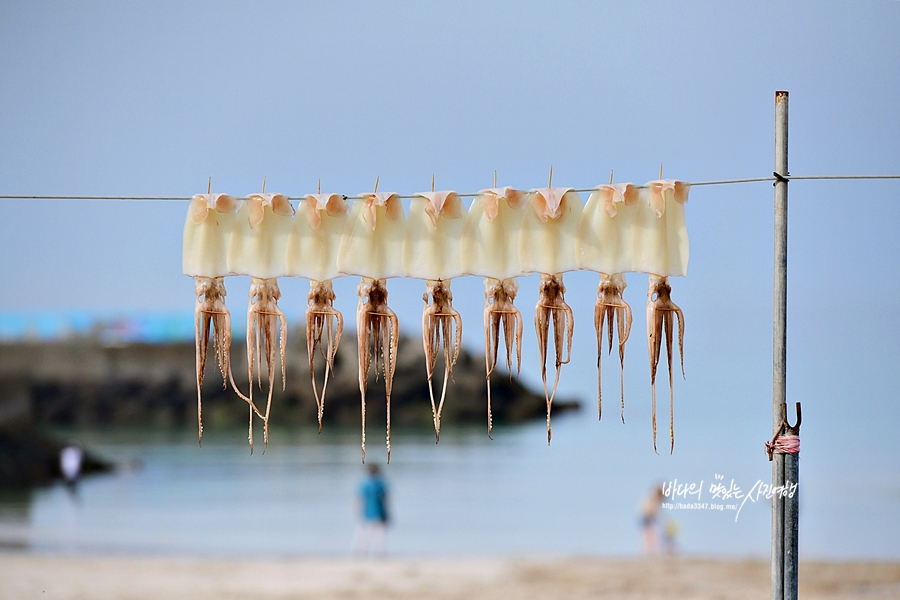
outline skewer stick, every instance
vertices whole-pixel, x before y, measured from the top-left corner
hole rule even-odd
[[[317,194],[321,194],[321,179],[318,179]]]
[[[266,182],[266,178],[264,175],[264,180],[262,186],[262,192],[260,193],[265,193]]]
[[[663,167],[663,163],[661,161],[660,165],[659,174],[659,180],[662,180]]]
[[[373,193],[377,193],[377,190],[379,182],[380,176],[376,176],[376,181]]]
[[[434,192],[435,182],[435,177],[433,173],[432,178],[431,187],[431,191]]]
[[[610,185],[612,185],[613,181],[613,176],[614,172],[615,171],[611,170],[609,182]]]
[[[497,186],[497,172],[495,169],[494,172],[493,187],[496,188]]]
[[[208,185],[207,194],[210,194],[211,190],[211,175],[208,179]]]
[[[552,180],[553,168],[551,164],[550,169],[550,170],[548,182],[548,188],[552,187]]]

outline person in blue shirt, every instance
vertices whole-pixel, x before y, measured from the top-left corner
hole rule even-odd
[[[389,521],[388,500],[388,488],[377,465],[371,463],[367,468],[367,475],[359,486],[356,506],[361,522],[357,530],[353,545],[354,554],[369,555],[386,555],[386,526]]]

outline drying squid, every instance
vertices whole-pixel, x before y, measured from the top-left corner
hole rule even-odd
[[[683,360],[683,342],[684,320],[682,311],[671,299],[671,288],[667,277],[686,275],[688,256],[688,240],[684,215],[684,204],[688,201],[689,184],[673,180],[649,181],[641,191],[636,213],[635,244],[636,269],[649,273],[647,309],[647,335],[650,358],[651,376],[653,442],[656,451],[656,405],[655,382],[661,346],[665,341],[669,379],[670,403],[670,454],[674,449],[674,396],[672,386],[672,341],[674,326],[673,315],[678,321],[678,338],[682,372],[684,377]]]
[[[552,436],[551,421],[552,403],[558,386],[561,366],[570,362],[574,324],[572,311],[564,299],[565,289],[562,272],[577,269],[576,250],[576,232],[583,210],[581,200],[577,193],[568,188],[548,188],[532,190],[523,220],[519,248],[521,267],[525,272],[540,272],[539,298],[535,310],[535,324],[542,366],[541,371],[547,409],[547,437],[549,445]],[[546,363],[549,345],[549,330],[552,323],[553,329],[553,342],[556,372],[552,389],[547,386]]]
[[[365,461],[365,403],[368,371],[371,363],[370,342],[374,345],[376,374],[380,360],[385,380],[387,411],[387,423],[386,442],[388,463],[390,459],[390,410],[391,394],[398,342],[398,326],[397,317],[387,304],[386,278],[404,275],[402,255],[406,219],[398,194],[373,192],[365,195],[351,209],[341,242],[337,260],[338,270],[343,273],[362,276],[358,289],[357,325],[362,424],[361,458]]]
[[[249,195],[238,213],[229,249],[228,260],[230,270],[237,274],[251,276],[247,317],[247,354],[251,401],[253,396],[253,372],[255,363],[258,385],[262,390],[262,375],[261,360],[265,357],[268,385],[266,410],[263,416],[264,432],[264,446],[267,447],[270,415],[275,377],[276,355],[280,346],[282,389],[286,387],[285,357],[284,353],[287,341],[287,328],[286,317],[278,305],[281,293],[276,279],[287,274],[287,243],[292,226],[294,210],[286,195],[261,193]],[[252,440],[253,416],[251,411],[250,420],[250,436]]]
[[[346,200],[341,194],[307,194],[300,202],[287,243],[287,272],[289,276],[304,277],[310,280],[306,321],[307,350],[311,381],[317,406],[318,428],[321,433],[325,398],[329,376],[334,373],[334,360],[343,330],[343,315],[333,307],[335,296],[331,280],[340,275],[337,269],[337,253],[346,220],[348,208]],[[315,355],[324,338],[325,344],[320,348],[325,361],[325,374],[320,395],[315,378]]]
[[[462,270],[466,273],[485,277],[485,303],[484,316],[488,435],[491,436],[492,424],[490,378],[496,366],[502,328],[506,350],[507,367],[512,374],[511,352],[515,346],[517,361],[517,373],[521,367],[522,316],[513,303],[519,290],[515,278],[523,273],[519,258],[519,236],[524,213],[522,209],[526,199],[524,192],[507,187],[499,188],[484,189],[475,198],[467,214],[463,227],[460,254]]]
[[[589,198],[578,226],[576,239],[578,267],[600,273],[600,279],[594,314],[594,320],[597,339],[598,399],[598,418],[602,416],[602,375],[601,362],[604,324],[607,332],[608,352],[612,350],[614,329],[617,333],[620,364],[620,388],[621,418],[624,424],[624,348],[630,333],[632,314],[630,306],[624,301],[623,294],[626,284],[624,273],[633,270],[632,251],[633,225],[639,189],[631,183],[613,184],[599,185]]]
[[[460,258],[460,242],[463,224],[463,207],[460,197],[453,191],[421,192],[411,201],[404,242],[404,271],[407,276],[426,280],[426,291],[423,297],[424,304],[422,331],[426,362],[426,369],[435,430],[436,444],[439,440],[442,408],[446,396],[448,381],[452,376],[452,369],[459,355],[462,330],[462,322],[459,313],[452,306],[451,279],[463,275]],[[433,388],[433,376],[439,350],[443,350],[444,374],[440,400],[436,403]]]
[[[250,399],[242,394],[235,385],[231,368],[230,353],[232,336],[230,315],[225,302],[224,276],[228,274],[227,259],[227,246],[233,228],[239,200],[225,194],[207,194],[194,195],[190,204],[183,233],[183,273],[194,277],[196,300],[194,317],[196,352],[196,372],[198,411],[198,441],[202,441],[202,407],[201,390],[209,347],[209,337],[212,332],[214,353],[226,387],[230,383],[235,392],[250,405],[251,409],[260,414]]]

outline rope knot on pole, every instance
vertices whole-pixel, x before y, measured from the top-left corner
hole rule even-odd
[[[782,416],[781,423],[770,441],[765,442],[765,446],[769,461],[773,461],[773,454],[798,454],[800,450],[800,442],[799,431],[802,420],[801,403],[797,401],[796,406],[797,420],[793,427],[787,420],[787,412],[786,403],[782,403]]]

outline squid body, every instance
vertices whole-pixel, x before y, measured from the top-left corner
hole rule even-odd
[[[309,194],[300,200],[296,217],[287,240],[287,275],[297,277],[304,277],[310,280],[306,321],[307,350],[311,381],[317,405],[318,426],[321,433],[325,397],[329,375],[334,373],[334,358],[338,348],[343,328],[343,315],[332,306],[335,298],[331,279],[340,276],[337,266],[338,250],[346,224],[348,208],[345,198],[338,194]],[[320,346],[325,362],[325,374],[320,395],[315,378],[315,355]]]
[[[648,288],[647,311],[647,334],[651,372],[653,445],[656,451],[656,396],[655,383],[662,342],[665,342],[669,380],[670,402],[670,454],[674,449],[674,397],[672,385],[672,343],[675,318],[678,322],[678,343],[683,377],[683,343],[684,319],[682,311],[671,299],[671,287],[668,280],[668,276],[686,276],[689,250],[683,205],[687,202],[690,185],[676,180],[655,180],[647,183],[641,192],[635,224],[635,268],[650,274]]]
[[[350,212],[341,242],[337,259],[339,272],[363,277],[358,288],[357,326],[362,424],[361,450],[363,463],[365,459],[365,405],[368,372],[372,359],[370,347],[374,349],[376,375],[380,363],[384,374],[387,408],[387,429],[386,436],[387,460],[390,461],[390,412],[391,392],[395,368],[399,334],[397,317],[387,304],[386,278],[403,276],[403,248],[406,220],[400,198],[396,193],[365,193],[360,201],[356,202]]]
[[[246,199],[238,212],[228,248],[228,267],[231,274],[246,275],[267,279],[281,277],[287,275],[287,241],[292,228],[294,210],[287,197],[281,194],[253,194]]]
[[[404,243],[403,261],[404,271],[407,276],[426,280],[426,291],[423,297],[423,343],[426,359],[426,370],[433,413],[436,441],[439,441],[441,414],[446,394],[448,381],[452,376],[452,368],[458,358],[462,332],[462,323],[460,315],[452,306],[452,294],[450,290],[450,280],[463,274],[460,257],[460,243],[464,221],[463,217],[464,211],[460,197],[453,191],[421,192],[411,201]],[[433,388],[433,376],[439,350],[443,350],[444,374],[440,400],[436,403]]]
[[[577,230],[576,240],[577,250],[576,256],[579,268],[598,272],[600,276],[594,319],[597,341],[598,397],[598,417],[602,417],[602,375],[601,362],[604,325],[607,333],[608,351],[612,350],[614,330],[617,334],[620,363],[620,386],[621,418],[624,424],[624,351],[632,323],[632,311],[622,296],[626,285],[624,273],[634,270],[632,249],[633,231],[639,193],[638,188],[630,183],[599,185],[589,198]]]
[[[631,248],[632,254],[632,264],[629,270],[663,276],[686,276],[689,254],[689,248],[685,217],[684,205],[687,201],[690,185],[676,180],[659,180],[648,182],[640,191],[633,215]]]
[[[460,251],[461,267],[467,274],[485,276],[485,299],[484,320],[488,432],[490,438],[492,427],[490,378],[496,366],[500,340],[500,330],[504,331],[503,340],[506,346],[507,369],[512,372],[511,353],[515,345],[517,360],[517,371],[521,365],[522,316],[513,304],[519,288],[515,278],[523,273],[519,256],[519,243],[524,213],[523,208],[527,197],[526,193],[509,187],[483,189],[475,198],[467,214],[463,227]]]
[[[544,188],[532,190],[523,220],[521,236],[519,242],[519,254],[521,267],[524,271],[540,273],[539,299],[535,309],[535,325],[542,367],[542,377],[547,408],[547,437],[549,445],[552,434],[550,418],[553,400],[558,386],[561,365],[570,362],[574,323],[572,310],[564,300],[565,289],[562,272],[577,269],[576,250],[576,231],[583,212],[580,196],[569,188]],[[547,386],[546,363],[549,345],[549,330],[552,323],[554,333],[553,342],[556,372],[552,389]]]

